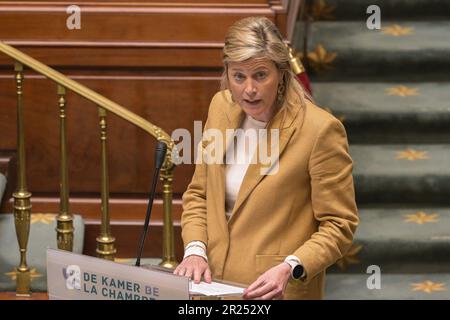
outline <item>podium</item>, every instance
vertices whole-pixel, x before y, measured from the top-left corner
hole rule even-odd
[[[236,293],[212,295],[206,295],[190,291],[192,286],[191,281],[188,277],[174,275],[171,270],[156,266],[147,265],[140,267],[125,265],[106,260],[65,251],[47,248],[47,283],[49,299],[54,300],[205,300],[240,299],[240,295]],[[243,285],[220,282],[243,290]]]

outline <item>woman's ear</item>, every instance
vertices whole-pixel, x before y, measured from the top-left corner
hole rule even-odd
[[[279,84],[283,82],[284,80],[285,75],[285,71],[279,70],[278,71],[278,82]]]

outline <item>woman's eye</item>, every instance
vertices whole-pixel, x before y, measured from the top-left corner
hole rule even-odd
[[[259,72],[257,73],[256,74],[256,78],[260,80],[265,78],[267,75],[265,72]]]
[[[236,74],[235,73],[234,78],[236,81],[240,81],[244,80],[244,76],[241,74]]]

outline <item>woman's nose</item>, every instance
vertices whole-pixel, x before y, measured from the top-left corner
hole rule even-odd
[[[254,82],[250,78],[246,83],[245,89],[245,93],[249,96],[252,97],[257,93],[257,88]]]

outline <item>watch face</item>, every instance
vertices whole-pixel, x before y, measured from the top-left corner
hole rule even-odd
[[[294,279],[300,279],[303,274],[304,268],[300,265],[296,265],[298,266],[295,266],[292,272],[294,274],[292,274]]]

